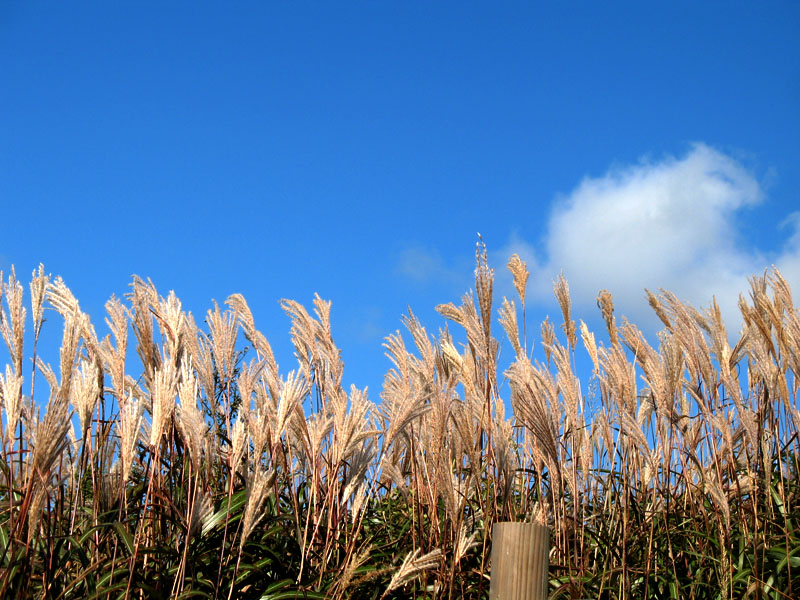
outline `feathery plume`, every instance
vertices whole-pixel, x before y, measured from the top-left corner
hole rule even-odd
[[[507,267],[512,274],[515,287],[520,297],[522,305],[524,306],[525,302],[527,282],[529,277],[529,272],[526,263],[521,260],[519,256],[515,253],[510,258]]]
[[[174,410],[177,390],[178,374],[174,364],[170,361],[165,361],[160,367],[155,370],[153,380],[153,388],[149,391],[152,404],[151,412],[152,418],[152,426],[149,444],[153,447],[157,447]]]
[[[41,263],[37,270],[33,270],[32,279],[30,285],[32,315],[34,323],[34,339],[38,339],[44,319],[43,318],[43,309],[46,292],[50,279],[49,275],[45,275],[43,266]]]
[[[190,358],[184,356],[181,367],[180,380],[178,387],[178,395],[180,402],[177,413],[176,424],[190,455],[194,471],[198,472],[200,468],[203,443],[205,439],[207,428],[204,418],[197,407],[198,389],[197,380],[191,368]]]
[[[214,309],[207,312],[206,320],[209,328],[211,347],[215,365],[220,376],[221,386],[225,389],[226,384],[230,382],[233,376],[236,353],[235,349],[236,341],[237,324],[234,314],[229,311],[221,312],[219,307],[214,301]]]
[[[581,319],[580,324],[581,337],[592,361],[595,373],[599,370],[598,353],[597,346],[594,335],[593,333],[589,331],[588,326]]]
[[[241,294],[233,294],[227,298],[225,302],[234,312],[242,325],[246,339],[252,344],[262,359],[266,361],[266,368],[270,376],[270,379],[274,381],[279,378],[278,366],[276,362],[272,348],[263,334],[256,329],[252,313],[247,303]]]
[[[22,407],[22,389],[23,377],[15,373],[9,365],[5,366],[5,378],[0,373],[0,393],[5,411],[6,415],[6,439],[13,442],[15,435],[15,431],[20,420]]]
[[[59,389],[55,394],[51,394],[44,417],[37,423],[34,435],[36,442],[34,449],[32,462],[33,470],[40,478],[46,481],[53,467],[58,461],[69,443],[68,432],[70,425],[70,418],[66,395]]]
[[[120,413],[119,425],[120,433],[120,456],[122,464],[122,479],[124,483],[129,480],[132,468],[134,455],[140,436],[144,407],[142,402],[130,396],[121,408]]]
[[[127,311],[120,301],[113,295],[105,304],[105,308],[108,315],[104,320],[111,331],[116,345],[112,346],[109,336],[100,345],[100,353],[111,377],[111,384],[118,402],[123,402],[126,397],[125,388],[125,371],[128,337],[128,324]]]
[[[509,302],[505,297],[500,311],[500,324],[505,330],[515,352],[518,356],[522,352],[522,348],[520,342],[517,321],[516,309],[513,301]]]
[[[604,289],[599,292],[597,299],[597,304],[600,309],[609,334],[611,345],[617,343],[617,334],[616,321],[614,315],[614,308],[612,294],[606,289]]]
[[[664,308],[664,306],[660,299],[648,289],[645,289],[648,299],[649,304],[659,318],[668,330],[672,330],[672,324]]]
[[[562,311],[563,321],[562,327],[567,337],[568,343],[574,352],[577,341],[576,328],[571,316],[571,301],[569,293],[569,287],[566,279],[562,271],[554,284],[554,292]]]
[[[483,331],[485,340],[489,340],[491,336],[491,327],[494,273],[493,269],[488,266],[488,255],[485,243],[479,234],[479,240],[476,245],[476,267],[475,271],[476,285],[476,291],[479,305]]]
[[[549,363],[551,356],[552,350],[556,342],[556,336],[554,327],[548,315],[541,324],[541,333],[543,346],[545,353],[546,359]]]
[[[81,424],[81,434],[85,435],[91,423],[90,421],[92,413],[100,397],[101,391],[99,384],[102,379],[102,371],[99,378],[95,364],[81,358],[78,366],[73,370],[72,383],[69,392],[70,402],[77,413]]]
[[[229,434],[231,441],[231,447],[229,459],[229,463],[232,475],[238,471],[242,459],[244,455],[245,448],[246,434],[245,419],[239,417],[232,427],[232,431]]]
[[[257,466],[253,475],[248,479],[247,496],[247,501],[244,513],[240,546],[243,547],[247,539],[258,522],[264,516],[261,512],[261,508],[268,495],[269,489],[272,485],[275,479],[276,474],[274,470],[266,471]]]
[[[436,549],[424,555],[420,556],[421,550],[418,548],[406,555],[401,565],[395,573],[381,598],[385,597],[392,591],[404,585],[414,579],[418,577],[426,571],[433,569],[439,566],[443,555],[441,549]]]
[[[0,301],[0,331],[8,348],[15,372],[18,376],[22,374],[24,331],[26,311],[23,305],[23,286],[16,278],[13,266],[7,283],[3,286],[3,274],[0,270],[0,296],[5,295],[8,313],[3,307]]]

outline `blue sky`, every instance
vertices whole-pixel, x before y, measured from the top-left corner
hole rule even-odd
[[[401,327],[400,317],[410,305],[432,331],[444,324],[432,307],[458,298],[470,286],[477,231],[483,235],[499,277],[510,252],[519,252],[532,268],[532,330],[546,314],[557,316],[550,283],[562,268],[572,284],[578,317],[595,320],[594,298],[600,286],[612,289],[620,312],[650,324],[642,288],[663,286],[700,305],[717,293],[730,314],[747,275],[777,263],[800,295],[800,73],[800,6],[796,3],[552,3],[372,2],[108,3],[2,2],[0,8],[0,264],[25,277],[40,263],[65,279],[103,334],[103,303],[111,294],[124,295],[132,274],[152,278],[162,295],[173,289],[199,320],[212,303],[238,291],[246,295],[259,327],[274,345],[284,372],[293,366],[286,319],[277,302],[286,296],[310,305],[314,292],[333,301],[333,329],[346,363],[346,384],[368,385],[375,401],[388,363],[381,346],[383,336]],[[503,274],[497,291],[511,295],[511,285]]]

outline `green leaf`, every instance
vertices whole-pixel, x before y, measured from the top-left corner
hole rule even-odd
[[[241,490],[232,496],[229,503],[227,497],[222,501],[220,509],[216,512],[203,519],[202,528],[202,535],[204,536],[217,527],[224,523],[227,517],[231,521],[233,513],[241,509],[247,501],[247,494],[246,490]]]
[[[122,523],[115,523],[113,527],[117,532],[125,545],[128,551],[129,555],[133,555],[135,550],[133,537],[127,530]]]
[[[325,600],[327,594],[316,592],[303,590],[294,586],[298,585],[293,580],[287,579],[283,579],[269,586],[261,596],[259,600],[294,600],[298,599],[319,600]]]

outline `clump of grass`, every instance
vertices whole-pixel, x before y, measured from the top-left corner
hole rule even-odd
[[[112,297],[106,305],[108,335],[102,339],[64,282],[37,269],[30,285],[30,317],[17,275],[1,276],[0,331],[9,353],[1,377],[0,598],[487,598],[492,524],[502,520],[536,520],[552,530],[550,587],[553,597],[654,598],[790,598],[800,594],[800,411],[797,406],[800,323],[789,286],[776,269],[751,280],[750,297],[740,299],[743,329],[732,339],[716,303],[701,312],[663,291],[648,298],[664,326],[654,347],[634,324],[615,318],[612,294],[602,290],[597,301],[608,332],[600,334],[574,321],[567,280],[561,275],[553,287],[562,313],[563,342],[549,318],[541,327],[541,355],[534,353],[526,321],[527,266],[515,255],[509,262],[517,299],[503,299],[496,315],[514,356],[501,358],[501,340],[494,336],[494,274],[479,243],[474,292],[437,309],[454,326],[432,335],[411,311],[403,321],[408,334],[389,334],[384,345],[391,362],[378,405],[362,389],[342,387],[344,365],[333,337],[331,304],[316,296],[312,309],[285,299],[297,363],[283,372],[242,295],[208,311],[203,330],[172,293],[162,297],[152,282],[134,278],[124,302]],[[47,311],[56,312],[64,327],[57,371],[41,360],[37,347]],[[583,387],[574,368],[580,340],[592,362],[592,381]],[[25,357],[32,358],[33,370],[24,373]]]

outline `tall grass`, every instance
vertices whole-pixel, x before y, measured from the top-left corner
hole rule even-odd
[[[3,421],[0,460],[0,598],[487,598],[492,523],[502,520],[534,520],[552,527],[550,590],[558,598],[790,598],[800,596],[800,412],[796,403],[800,362],[800,319],[787,283],[776,269],[752,279],[749,297],[740,299],[743,328],[732,340],[716,304],[701,312],[666,292],[648,295],[664,326],[655,348],[633,323],[616,321],[611,294],[603,290],[597,299],[608,330],[600,335],[573,321],[567,281],[559,277],[554,290],[562,311],[562,334],[548,319],[541,327],[541,342],[532,343],[526,321],[527,266],[515,255],[509,263],[518,297],[499,305],[500,340],[494,334],[493,273],[479,245],[474,293],[437,309],[460,332],[429,333],[412,312],[403,320],[408,333],[388,335],[384,346],[391,361],[379,403],[373,405],[364,390],[342,387],[344,365],[332,336],[330,303],[316,297],[312,309],[285,299],[297,361],[290,371],[281,371],[244,298],[237,294],[207,312],[201,329],[173,293],[162,297],[151,282],[135,278],[124,302],[112,297],[106,305],[108,334],[102,339],[63,281],[36,270],[27,295],[15,275],[1,277],[0,332],[8,348],[9,363],[0,375]],[[56,321],[59,314],[64,332],[56,369],[42,361],[37,348],[43,323]],[[575,372],[576,353],[586,351],[594,368],[589,385],[582,386]],[[500,363],[501,338],[515,356]]]

